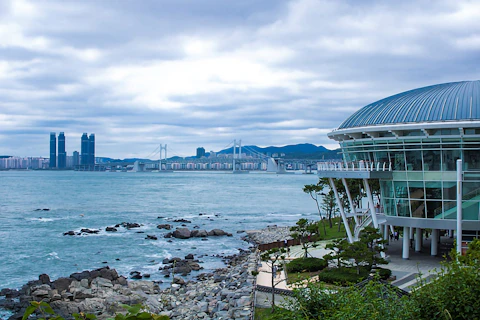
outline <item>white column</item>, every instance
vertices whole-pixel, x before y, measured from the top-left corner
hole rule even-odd
[[[389,241],[389,231],[387,223],[386,225],[385,223],[383,233],[384,237],[384,241],[385,240]]]
[[[403,241],[402,254],[402,258],[405,259],[409,259],[409,238],[410,228],[408,227],[403,227]]]
[[[421,251],[422,241],[422,229],[420,228],[416,228],[415,231],[415,250],[416,252],[420,252]]]
[[[439,230],[437,229],[432,229],[431,240],[431,254],[432,256],[436,256],[438,253],[438,240]]]
[[[350,243],[353,243],[353,237],[344,211],[343,206],[340,200],[337,189],[334,183],[333,178],[329,178],[330,187],[331,187],[334,192],[338,207],[339,207],[340,212],[346,231],[348,239]]]
[[[360,223],[357,216],[356,215],[356,208],[353,201],[345,178],[343,178],[341,179],[346,191],[347,196],[349,201],[350,207],[354,217],[355,223],[358,225]]]
[[[457,227],[456,231],[457,239],[456,237],[457,247],[457,253],[461,255],[462,251],[462,236],[463,232],[462,227],[462,192],[462,160],[458,159],[456,164],[457,166]]]
[[[378,224],[377,216],[375,210],[375,208],[372,195],[368,182],[368,180],[364,178],[363,181],[365,190],[366,190],[371,214],[374,227],[378,229],[379,225]]]
[[[414,228],[410,227],[409,230],[409,238],[410,240],[414,238],[413,234]]]

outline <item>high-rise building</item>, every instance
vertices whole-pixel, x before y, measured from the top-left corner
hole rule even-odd
[[[79,153],[78,151],[74,151],[73,154],[73,167],[78,166],[80,164]]]
[[[65,139],[64,132],[60,132],[59,136],[58,137],[58,168],[64,169],[65,167],[66,169],[66,158],[65,143]]]
[[[50,135],[50,160],[49,167],[51,168],[55,168],[56,166],[56,162],[57,158],[56,153],[56,134],[55,132],[51,132]]]
[[[81,138],[81,165],[86,165],[90,163],[88,163],[89,147],[89,141],[87,133],[83,133],[82,137]]]
[[[94,165],[95,163],[95,136],[94,134],[90,134],[89,139],[88,158],[89,159],[88,164],[90,165]]]
[[[200,147],[196,149],[196,157],[199,158],[204,157],[205,155],[205,149],[202,147]]]

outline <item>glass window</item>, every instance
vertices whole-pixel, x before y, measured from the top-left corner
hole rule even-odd
[[[382,196],[388,198],[393,198],[394,196],[393,189],[393,185],[392,181],[380,181]]]
[[[469,149],[471,150],[464,150],[464,154],[465,170],[480,170],[480,149],[474,150]]]
[[[413,199],[424,199],[425,197],[425,195],[423,183],[422,181],[419,181],[415,182],[409,182],[409,186],[410,198]]]
[[[405,163],[404,152],[402,151],[398,152],[398,151],[396,152],[391,152],[391,153],[393,160],[393,168],[394,170],[405,171]]]
[[[440,150],[424,150],[423,152],[424,168],[425,171],[440,171],[440,167],[441,163],[440,158],[441,160],[441,154]]]
[[[408,198],[407,182],[401,181],[396,181],[394,182],[395,192],[395,198]]]
[[[443,206],[443,219],[456,219],[457,210],[456,209],[456,201],[444,201]]]
[[[464,182],[463,185],[463,200],[468,200],[472,199],[476,200],[480,200],[480,182]]]
[[[396,207],[397,215],[400,216],[406,217],[410,217],[410,206],[408,200],[398,199],[396,201]]]
[[[456,160],[461,158],[460,157],[460,150],[443,150],[442,153],[442,166],[443,171],[455,171],[456,169]]]
[[[462,218],[465,220],[479,220],[479,202],[477,201],[464,201],[462,205]]]
[[[383,198],[384,211],[386,215],[392,216],[396,216],[397,215],[396,211],[395,200],[391,198]]]
[[[442,217],[442,201],[440,200],[436,201],[427,201],[426,204],[426,210],[427,218],[437,218],[437,219]]]
[[[441,182],[439,181],[434,181],[436,182],[430,181],[432,182],[425,182],[426,196],[426,197],[428,200],[432,199],[437,199],[441,200],[442,198],[442,193]]]
[[[411,206],[412,213],[412,217],[419,218],[425,218],[425,201],[421,200],[411,200],[410,204]]]
[[[423,151],[420,150],[416,151],[405,151],[406,161],[407,171],[422,171],[422,152]]]
[[[457,188],[456,182],[448,182],[444,181],[443,184],[443,199],[446,200],[456,200],[456,186]]]

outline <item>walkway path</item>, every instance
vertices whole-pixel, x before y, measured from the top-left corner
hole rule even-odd
[[[387,247],[387,258],[390,264],[383,266],[392,270],[392,275],[397,279],[391,283],[409,292],[416,284],[419,276],[427,280],[432,277],[432,273],[441,266],[440,262],[446,260],[442,257],[432,257],[430,254],[430,239],[424,240],[421,253],[410,249],[410,259],[406,260],[402,259],[402,239],[392,241]],[[271,287],[271,270],[264,261],[259,268],[259,273],[257,277],[257,285]],[[314,257],[322,257],[330,251],[324,248],[328,241],[318,242],[318,247],[309,249],[309,254]],[[274,280],[278,282],[275,288],[291,290],[292,286],[286,284],[284,271],[279,271]],[[289,260],[302,257],[304,253],[301,246],[292,246],[286,260]],[[444,247],[451,247],[453,240],[445,237],[441,237],[441,242]],[[264,299],[268,299],[269,295],[259,294]],[[260,303],[265,306],[265,300]]]

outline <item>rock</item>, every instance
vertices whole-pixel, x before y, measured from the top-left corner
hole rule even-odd
[[[165,233],[164,238],[170,238],[174,235],[172,234],[174,233],[170,232],[166,234]]]
[[[173,225],[167,224],[161,224],[157,225],[158,230],[159,229],[162,229],[171,230],[172,226]]]
[[[89,279],[91,274],[90,271],[85,271],[78,273],[74,273],[70,275],[70,278],[74,279],[78,281],[81,281],[83,279]]]
[[[62,292],[68,289],[70,285],[73,280],[72,278],[57,278],[53,283],[53,288],[55,288],[58,292]]]
[[[106,227],[105,231],[110,232],[116,232],[118,231],[117,228],[113,227]]]
[[[75,232],[71,230],[72,231],[70,231],[63,233],[64,237],[66,235],[74,236],[75,234]]]
[[[146,235],[148,236],[144,239],[153,240],[158,240],[158,237],[154,235]]]
[[[119,278],[119,276],[116,270],[115,269],[111,269],[108,267],[98,270],[100,271],[100,275],[99,276],[103,278],[108,280],[113,281]]]
[[[82,229],[81,230],[82,233],[93,234],[97,234],[101,231],[92,229],[84,228]]]
[[[39,281],[43,284],[50,284],[50,277],[46,274],[41,274],[39,277]]]
[[[192,222],[188,220],[181,218],[183,219],[177,219],[173,220],[173,222],[184,223],[190,223]]]
[[[175,284],[184,285],[185,283],[185,282],[182,278],[178,277],[176,277],[173,279],[173,283]]]
[[[195,230],[193,231],[192,232],[192,237],[206,237],[208,236],[208,232],[205,230]]]
[[[191,231],[187,228],[177,228],[172,234],[173,237],[181,239],[187,239],[191,237]]]
[[[185,257],[185,259],[192,259],[193,260],[194,259],[194,255],[190,253],[191,254],[187,254]]]
[[[124,227],[128,229],[137,228],[141,227],[141,225],[137,223],[133,223],[123,222],[121,225]]]

